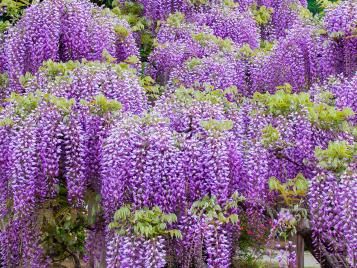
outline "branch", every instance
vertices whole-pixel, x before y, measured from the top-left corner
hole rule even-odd
[[[70,254],[73,259],[75,267],[74,265],[74,268],[81,268],[80,260],[79,259],[76,254],[72,253],[71,251],[66,248],[65,247],[65,251]]]

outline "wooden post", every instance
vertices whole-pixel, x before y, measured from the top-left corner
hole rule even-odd
[[[297,268],[304,268],[304,240],[302,236],[298,233],[297,232],[296,239],[296,252],[297,264]]]

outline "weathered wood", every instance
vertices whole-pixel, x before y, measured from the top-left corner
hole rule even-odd
[[[320,264],[322,268],[346,268],[350,267],[349,265],[344,262],[346,261],[340,261],[333,255],[329,253],[326,246],[324,245],[319,245],[319,248],[317,249],[314,244],[312,240],[312,231],[309,226],[305,226],[304,228],[299,229],[298,234],[303,238],[305,247],[315,258]],[[342,255],[340,259],[344,259]]]
[[[304,238],[298,233],[296,236],[296,252],[297,264],[297,268],[303,268],[304,266]]]

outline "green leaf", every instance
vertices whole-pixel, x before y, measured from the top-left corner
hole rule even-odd
[[[229,216],[229,219],[232,224],[237,224],[239,219],[237,214],[233,214]]]
[[[269,180],[269,189],[273,191],[274,190],[280,190],[281,188],[281,184],[279,180],[275,177],[271,177]]]
[[[121,207],[119,210],[117,210],[114,215],[114,220],[117,221],[122,221],[126,220],[129,216],[131,212],[130,211],[130,207],[126,206]]]

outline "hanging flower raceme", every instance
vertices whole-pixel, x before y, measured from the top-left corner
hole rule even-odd
[[[306,7],[306,0],[288,0],[276,1],[268,0],[259,1],[259,5],[267,7],[272,9],[271,19],[268,24],[267,35],[270,38],[278,39],[287,35],[289,31],[295,24],[300,22],[302,20],[299,16],[299,11],[304,7]]]
[[[10,177],[10,162],[11,157],[9,143],[10,145],[11,137],[11,128],[9,127],[2,127],[0,130],[0,135],[1,139],[0,148],[1,153],[0,162],[0,213],[0,217],[4,217],[7,213],[7,201],[9,193],[8,190],[8,185]]]
[[[194,36],[198,35],[202,36],[212,34],[212,30],[208,27],[200,26],[193,23],[189,23],[187,22],[183,13],[175,13],[170,16],[165,23],[162,24],[157,35],[157,45],[149,57],[149,61],[150,65],[147,72],[159,82],[164,85],[168,81],[170,73],[174,68],[179,67],[188,59],[191,57],[201,57],[204,55],[208,55],[213,52],[219,50],[218,45],[214,44],[215,43],[206,39],[205,46]]]
[[[343,141],[331,142],[326,150],[316,149],[316,155],[320,163],[320,167],[324,169],[312,179],[309,191],[309,203],[311,210],[311,221],[314,241],[316,248],[320,250],[320,257],[326,257],[329,253],[335,258],[344,266],[353,265],[356,258],[355,248],[357,244],[356,235],[356,221],[352,219],[356,216],[356,179],[355,172],[356,166],[355,151],[356,145],[347,143]]]
[[[207,88],[205,92],[193,89],[178,88],[175,92],[169,94],[158,101],[155,107],[156,111],[170,119],[170,126],[177,134],[177,138],[180,143],[184,163],[186,190],[185,189],[186,200],[189,204],[205,195],[210,194],[215,195],[220,202],[224,202],[233,189],[228,189],[232,181],[230,167],[230,159],[232,148],[232,137],[230,131],[232,127],[232,122],[226,119],[225,110],[225,106],[229,107],[231,104],[227,99],[224,92]]]
[[[24,260],[30,267],[43,267],[47,262],[44,253],[40,244],[41,230],[40,218],[42,205],[58,196],[61,185],[66,185],[66,196],[73,207],[83,207],[85,194],[89,186],[97,185],[92,181],[99,180],[99,167],[91,166],[93,162],[97,163],[100,153],[86,146],[101,145],[100,140],[105,134],[105,129],[112,119],[111,114],[120,109],[120,103],[106,99],[103,95],[95,97],[91,102],[76,103],[74,99],[66,99],[37,91],[23,96],[13,94],[4,108],[1,112],[1,131],[5,136],[0,147],[3,153],[1,160],[1,166],[10,170],[2,169],[0,198],[4,201],[1,207],[2,218],[8,219],[1,233],[4,252],[1,252],[4,263],[11,263],[10,267],[15,265],[11,254],[18,257],[18,261]],[[101,125],[102,131],[93,132],[90,128],[90,122],[96,118],[103,118]],[[22,251],[7,252],[16,248],[13,243],[19,244],[22,240]],[[18,240],[12,240],[13,232],[19,232]],[[14,229],[7,224],[15,224],[19,222],[19,229]],[[94,139],[99,142],[89,142]]]
[[[190,138],[187,138],[182,147],[185,164],[185,179],[187,187],[186,191],[187,201],[191,203],[195,200],[199,199],[208,194],[215,195],[220,203],[226,201],[230,193],[233,189],[229,188],[231,181],[231,176],[229,166],[229,148],[230,134],[227,130],[231,127],[231,122],[224,120],[210,120],[200,122],[208,129],[205,132],[194,135]]]
[[[336,107],[340,108],[341,109],[349,107],[350,108],[354,111],[355,115],[352,120],[356,123],[357,117],[356,118],[357,112],[357,103],[356,99],[357,91],[357,74],[350,79],[342,83],[337,83],[337,85],[333,85],[330,90],[333,95],[335,96],[336,100]]]
[[[183,183],[182,166],[180,152],[176,145],[174,136],[165,120],[154,114],[148,114],[140,117],[136,116],[125,116],[115,124],[110,131],[109,135],[105,142],[103,150],[102,169],[102,189],[103,207],[107,221],[110,220],[115,210],[119,208],[124,202],[131,202],[135,207],[152,206],[158,205],[165,211],[173,211],[182,203],[184,187]]]
[[[237,214],[238,210],[238,203],[244,201],[244,198],[240,197],[237,193],[233,193],[226,201],[220,204],[214,196],[205,196],[194,202],[190,208],[187,215],[182,218],[182,222],[179,226],[182,234],[182,240],[178,241],[178,246],[177,251],[180,257],[180,267],[189,267],[193,264],[198,265],[206,265],[209,267],[228,267],[232,264],[233,244],[233,235],[239,233],[239,219]]]
[[[325,27],[331,40],[330,44],[330,48],[332,51],[331,56],[334,68],[335,74],[343,73],[348,76],[353,76],[357,69],[357,40],[356,36],[357,18],[357,3],[352,0],[342,1],[336,6],[332,5],[326,11],[324,22]]]
[[[260,56],[255,59],[255,63],[252,69],[252,80],[254,91],[265,92],[263,91],[274,92],[277,86],[288,83],[293,86],[294,91],[300,91],[308,89],[313,83],[318,82],[330,75],[331,70],[329,62],[325,58],[325,53],[321,38],[314,36],[314,29],[313,27],[296,24],[289,32],[285,38],[281,38],[275,47],[270,53]]]
[[[356,235],[356,222],[354,219],[356,216],[356,180],[355,176],[356,160],[352,158],[352,163],[347,166],[344,171],[336,174],[336,170],[330,166],[330,171],[323,171],[318,174],[312,179],[309,191],[309,202],[311,209],[311,222],[314,242],[316,247],[319,251],[321,257],[325,257],[330,254],[338,259],[343,266],[353,265],[356,258],[356,254],[355,250],[357,244]],[[341,158],[336,161],[346,161]],[[354,156],[350,153],[349,159]],[[340,147],[340,153],[342,148]]]
[[[47,262],[40,244],[39,229],[37,225],[37,218],[38,204],[49,198],[53,198],[57,193],[56,187],[58,180],[60,152],[57,133],[60,116],[57,110],[51,105],[41,104],[38,96],[31,95],[24,98],[17,96],[13,96],[5,111],[2,111],[2,131],[8,131],[9,136],[8,159],[12,164],[8,173],[2,174],[1,180],[5,183],[1,197],[6,205],[6,209],[2,210],[3,216],[7,220],[0,234],[3,238],[1,246],[4,250],[2,257],[3,261],[12,267],[18,262],[30,267],[45,267]],[[13,239],[13,232],[17,232],[17,239]],[[22,245],[21,248],[17,247],[18,243]],[[8,250],[15,250],[11,254]],[[12,256],[17,256],[15,261]]]
[[[6,59],[4,51],[5,35],[2,31],[1,29],[0,32],[0,73],[4,72],[6,69]]]
[[[251,48],[255,48],[259,47],[260,37],[258,28],[253,18],[251,13],[247,12],[240,12],[234,3],[229,3],[227,0],[228,4],[223,4],[214,6],[206,12],[198,13],[191,16],[189,20],[195,23],[195,24],[208,26],[212,29],[214,34],[219,37],[224,38],[228,38],[232,40],[236,45],[248,44]]]
[[[27,72],[35,73],[42,63],[42,62],[50,59],[57,61],[79,60],[83,58],[91,60],[101,60],[104,49],[119,61],[121,61],[132,55],[137,55],[138,51],[128,25],[125,21],[119,19],[113,14],[96,6],[85,0],[78,0],[68,1],[56,0],[54,1],[46,1],[33,5],[27,9],[22,19],[18,21],[16,25],[10,28],[6,36],[4,51],[7,62],[7,70],[11,81],[10,88],[19,89],[19,77]]]

